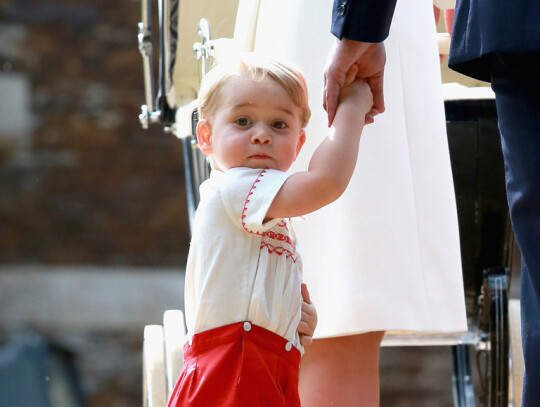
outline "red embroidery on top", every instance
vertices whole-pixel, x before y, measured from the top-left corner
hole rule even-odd
[[[277,224],[277,226],[282,227],[288,230],[288,228],[287,223],[285,219],[282,220],[282,221]]]
[[[292,246],[292,242],[289,236],[285,234],[271,230],[263,232],[250,230],[246,226],[245,222],[247,207],[250,201],[250,197],[254,192],[260,180],[268,170],[268,168],[264,168],[259,174],[251,187],[245,200],[245,202],[241,217],[242,226],[248,233],[253,234],[270,239],[286,243]],[[267,242],[261,242],[260,248],[267,248],[269,253],[275,253],[278,255],[285,255],[293,260],[293,262],[297,262],[293,252],[285,247],[275,246]],[[283,219],[276,226],[284,228],[288,231],[287,221]]]
[[[270,230],[269,231],[263,232],[262,235],[271,239],[280,241],[284,241],[292,245],[292,243],[290,237],[284,234]]]
[[[289,250],[283,247],[277,247],[267,242],[261,242],[261,244],[260,249],[267,248],[268,252],[271,253],[275,253],[278,255],[284,255],[288,258],[292,258],[291,259],[295,264],[296,262],[296,258],[293,253]]]
[[[245,211],[246,213],[247,208],[247,204],[250,202],[249,197],[253,194],[253,190],[256,189],[256,184],[260,182],[260,178],[264,176],[264,175],[267,171],[268,168],[264,168],[259,174],[250,189],[246,198],[244,206],[241,217],[242,221],[242,225],[244,229],[248,232],[252,234],[261,235],[261,233],[250,230],[246,227],[244,219],[246,218]]]
[[[264,168],[261,172],[257,177],[250,189],[246,198],[244,206],[241,217],[242,221],[242,225],[245,230],[249,233],[254,234],[261,236],[266,236],[272,239],[281,241],[285,241],[291,245],[291,241],[288,236],[278,232],[271,231],[262,232],[258,231],[254,231],[247,228],[244,220],[246,217],[247,205],[250,201],[249,197],[253,194],[253,191],[257,188],[256,184],[260,182],[260,178],[267,172],[268,168]],[[277,225],[278,226],[283,227],[287,229],[287,225],[285,220],[281,220]]]

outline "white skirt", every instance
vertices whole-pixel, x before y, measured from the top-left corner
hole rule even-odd
[[[304,266],[304,277],[319,315],[316,337],[330,337],[378,330],[427,332],[454,332],[467,330],[456,208],[446,131],[432,0],[399,0],[389,37],[386,41],[385,97],[386,111],[365,128],[362,137],[357,167],[347,190],[338,201],[294,223]],[[332,0],[261,0],[254,49],[294,62],[302,68],[308,80],[312,117],[307,129],[307,142],[292,171],[305,169],[313,152],[327,134],[327,116],[322,107],[323,68],[334,38],[330,33]]]

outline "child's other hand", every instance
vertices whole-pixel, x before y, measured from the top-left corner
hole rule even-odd
[[[365,122],[369,123],[373,122],[373,117],[369,113],[373,105],[373,95],[369,85],[366,80],[356,78],[356,74],[358,70],[357,66],[353,65],[346,76],[345,83],[341,90],[339,100],[339,105],[351,103],[357,112],[362,113],[366,116]]]
[[[301,345],[305,347],[311,345],[313,341],[313,336],[317,323],[317,312],[314,306],[311,302],[309,292],[305,283],[301,283],[301,291],[303,300],[301,308],[301,320],[298,326],[297,330],[300,337],[300,341]]]

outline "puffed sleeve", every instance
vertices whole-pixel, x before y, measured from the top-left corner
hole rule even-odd
[[[271,228],[281,221],[281,219],[272,219],[264,223],[267,212],[279,190],[290,175],[286,172],[270,169],[232,168],[225,173],[226,178],[221,188],[224,205],[228,214],[232,221],[247,232],[254,234],[259,234]]]
[[[396,3],[396,0],[334,0],[332,15],[332,21],[331,32],[339,39],[345,38],[358,41],[369,42],[381,42],[387,38]]]

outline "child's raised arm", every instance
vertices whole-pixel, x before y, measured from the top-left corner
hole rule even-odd
[[[345,190],[350,180],[356,164],[361,133],[364,125],[365,116],[371,109],[373,102],[373,98],[369,85],[363,80],[353,80],[357,71],[353,68],[347,76],[346,83],[341,92],[339,105],[330,133],[313,154],[307,171],[296,173],[290,176],[279,191],[267,213],[267,219],[292,217],[310,213],[336,200]]]

